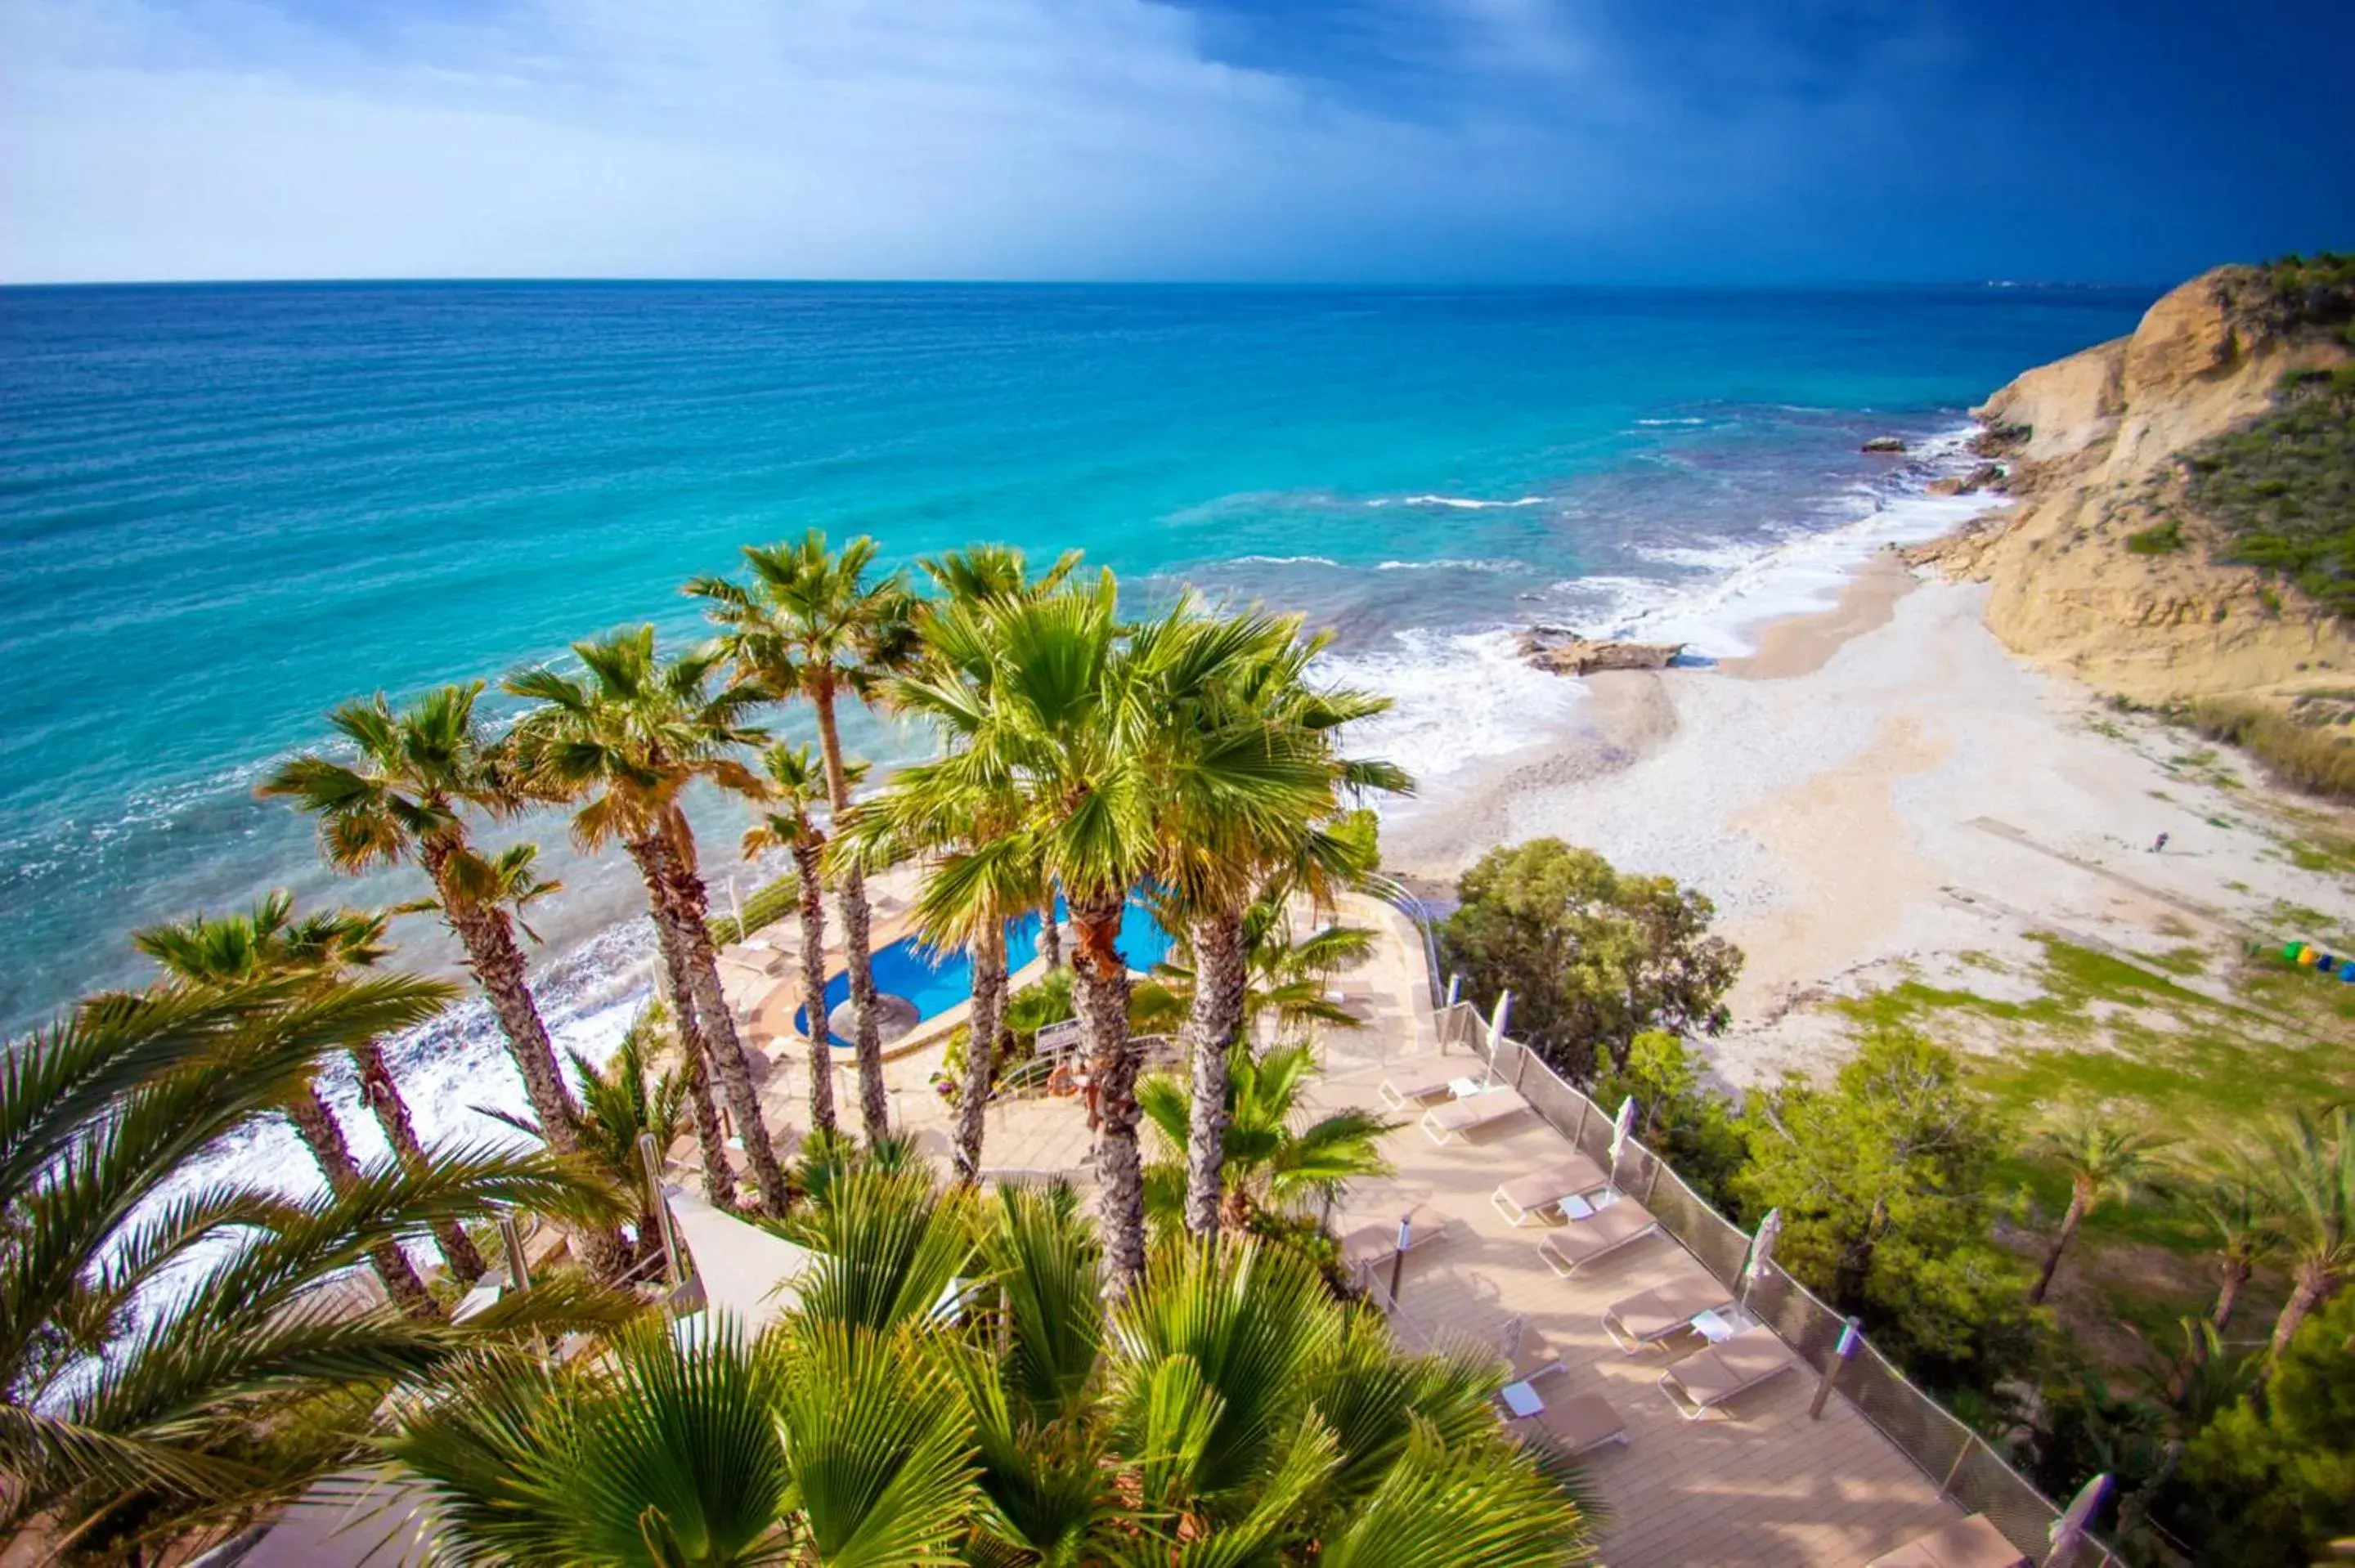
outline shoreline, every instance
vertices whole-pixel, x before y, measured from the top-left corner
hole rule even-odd
[[[1699,1043],[1719,1078],[1735,1087],[1835,1065],[1852,1048],[1849,1020],[1829,1003],[1907,981],[1986,988],[1995,969],[2036,972],[2043,933],[2122,953],[2158,953],[2190,941],[2230,945],[2284,904],[2332,907],[2333,884],[2276,852],[2269,819],[2296,803],[2254,784],[2188,768],[2171,733],[2147,720],[2123,726],[2082,682],[2038,669],[2003,646],[1985,624],[1986,585],[1950,583],[1884,549],[1856,567],[1831,605],[1753,626],[1755,652],[1709,666],[1592,676],[1572,725],[1484,769],[1465,790],[1436,790],[1382,830],[1386,863],[1416,890],[1451,903],[1456,876],[1488,848],[1549,835],[1597,850],[1623,872],[1667,875],[1712,899],[1718,932],[1745,952],[1726,1034]],[[2170,835],[2164,856],[2148,853],[2159,832]]]

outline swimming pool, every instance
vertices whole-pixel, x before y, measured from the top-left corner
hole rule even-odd
[[[911,935],[877,950],[872,957],[873,977],[878,992],[903,997],[915,1006],[920,1021],[930,1020],[971,999],[973,966],[963,948],[937,953]],[[1125,909],[1118,946],[1131,970],[1147,972],[1168,958],[1176,943],[1154,916],[1144,894],[1133,895]],[[1009,970],[1018,971],[1035,959],[1041,922],[1036,912],[1007,924],[1007,949]],[[833,975],[826,987],[825,1006],[828,1014],[849,996],[847,970]],[[797,1009],[793,1024],[797,1034],[806,1038],[806,1009]],[[830,1033],[831,1044],[837,1049],[853,1049],[852,1043]],[[1059,901],[1058,916],[1065,914]]]

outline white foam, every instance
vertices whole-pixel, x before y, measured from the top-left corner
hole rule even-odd
[[[1641,427],[1695,427],[1703,425],[1707,422],[1701,418],[1639,418],[1634,421],[1635,425]]]
[[[1317,673],[1333,682],[1389,695],[1395,705],[1384,715],[1350,726],[1345,745],[1350,755],[1392,761],[1424,783],[1531,744],[1569,715],[1583,694],[1578,683],[1534,670],[1515,655],[1517,633],[1506,629],[1463,635],[1414,628],[1395,633],[1387,645],[1368,652],[1321,658]]]
[[[1472,510],[1522,507],[1545,504],[1546,498],[1539,496],[1526,496],[1510,500],[1487,500],[1432,494],[1420,494],[1405,497],[1401,503],[1408,505],[1427,505]]]
[[[1443,558],[1421,561],[1384,560],[1375,569],[1381,571],[1451,570],[1481,573],[1510,573],[1534,570],[1526,563],[1508,557],[1491,558]]]
[[[1318,555],[1247,555],[1227,558],[1219,564],[1224,566],[1256,564],[1279,565],[1312,565],[1340,568],[1344,564],[1330,557]]]

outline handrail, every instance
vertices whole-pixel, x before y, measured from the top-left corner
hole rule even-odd
[[[1426,961],[1426,991],[1430,1005],[1436,1012],[1444,1004],[1441,977],[1443,967],[1434,923],[1432,919],[1428,904],[1407,889],[1401,881],[1377,872],[1360,879],[1359,886],[1370,895],[1381,900],[1408,916],[1422,936]]]

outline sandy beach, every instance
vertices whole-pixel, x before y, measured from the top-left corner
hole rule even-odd
[[[1433,791],[1385,825],[1386,861],[1421,886],[1444,887],[1488,846],[1549,834],[1598,849],[1622,868],[1672,876],[1714,900],[1723,933],[1748,954],[1727,1036],[1710,1044],[1719,1074],[1733,1085],[1836,1061],[1842,1048],[1840,1022],[1810,1004],[1916,977],[1933,980],[1973,964],[2030,958],[2030,932],[2053,932],[2086,945],[2151,953],[2182,941],[2275,936],[2280,904],[2350,916],[2344,894],[2328,875],[2297,868],[2280,850],[2282,799],[2201,758],[2200,742],[2147,719],[2117,715],[2079,683],[2037,672],[2006,652],[1982,621],[1986,588],[1945,583],[1886,554],[1859,571],[1833,607],[1759,629],[1753,655],[1705,667],[1593,677],[1574,726],[1487,769],[1472,788]]]

